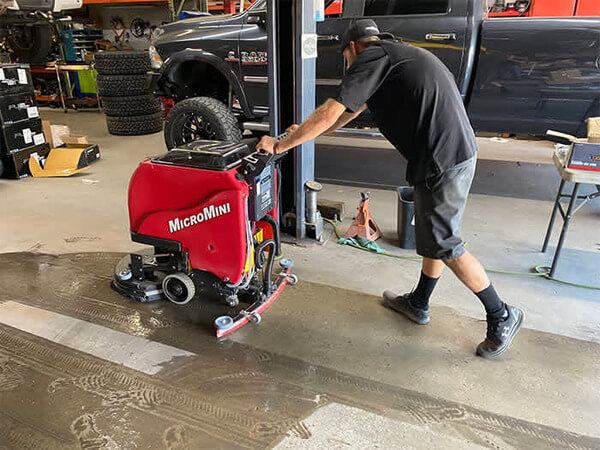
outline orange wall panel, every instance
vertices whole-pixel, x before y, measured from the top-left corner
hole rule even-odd
[[[539,17],[569,16],[573,16],[577,0],[534,0],[530,12],[530,16]],[[591,2],[598,2],[599,0],[591,0]]]
[[[576,15],[579,16],[591,16],[600,17],[600,0],[579,0],[577,4]]]

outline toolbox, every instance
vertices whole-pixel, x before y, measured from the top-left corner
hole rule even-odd
[[[3,95],[25,92],[29,92],[33,90],[33,84],[29,65],[23,64],[0,64],[0,94]]]
[[[1,130],[2,145],[0,148],[0,153],[10,153],[36,145],[47,143],[43,132],[42,121],[38,118],[23,121],[10,124],[6,124],[2,125]]]
[[[46,158],[50,152],[50,146],[45,142],[38,145],[30,146],[24,149],[12,152],[13,153],[0,155],[0,157],[4,165],[4,171],[3,176],[7,178],[23,178],[29,176],[28,165],[30,155],[37,153],[38,156],[42,158]]]
[[[85,61],[85,56],[89,54],[93,54],[95,50],[95,41],[103,39],[103,31],[99,29],[83,29],[79,30],[73,29],[61,31],[62,40],[64,45],[65,53],[65,58],[67,62],[81,62]]]
[[[33,92],[22,93],[9,95],[4,95],[0,96],[0,121],[3,125],[39,117],[39,111],[36,105],[35,96]]]

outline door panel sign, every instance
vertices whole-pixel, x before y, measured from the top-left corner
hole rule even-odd
[[[301,39],[302,55],[302,59],[313,59],[317,58],[317,51],[318,39],[317,34],[303,34]]]

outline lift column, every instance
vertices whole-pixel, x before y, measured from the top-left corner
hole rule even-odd
[[[317,45],[315,3],[320,0],[268,0],[267,7],[269,91],[270,101],[270,135],[278,135],[293,123],[300,124],[315,110],[315,88]],[[282,214],[294,210],[296,218],[295,237],[300,240],[306,237],[306,197],[305,188],[306,182],[314,180],[314,142],[310,141],[289,152],[290,156],[282,162]]]

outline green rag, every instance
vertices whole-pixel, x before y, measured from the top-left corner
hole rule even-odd
[[[377,253],[386,253],[376,242],[359,236],[356,236],[352,238],[341,238],[338,240],[338,244],[355,246],[374,251]]]

